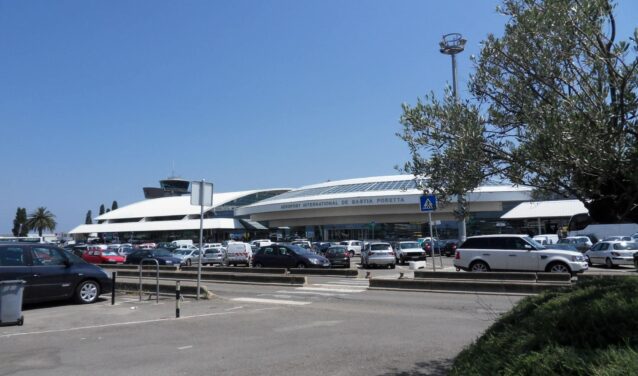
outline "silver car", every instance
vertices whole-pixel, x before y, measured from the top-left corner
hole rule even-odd
[[[213,265],[217,264],[222,265],[224,260],[224,249],[220,247],[218,248],[212,248],[204,249],[204,252],[202,256],[202,265]]]
[[[190,266],[199,262],[199,250],[195,249],[179,249],[173,252],[173,256],[181,260],[180,264],[183,265]]]
[[[390,244],[385,242],[373,242],[367,244],[361,254],[361,260],[362,267],[366,268],[374,266],[385,266],[394,269],[396,265],[396,260],[394,251]]]
[[[634,254],[638,252],[638,243],[634,242],[616,241],[603,241],[598,243],[584,254],[588,256],[590,265],[593,264],[604,264],[606,267],[610,268],[621,265],[634,266]]]

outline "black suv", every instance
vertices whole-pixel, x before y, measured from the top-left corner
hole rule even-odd
[[[102,293],[111,291],[112,281],[107,273],[97,266],[87,263],[78,257],[69,252],[49,244],[31,243],[11,243],[9,244],[0,244],[0,280],[24,280],[26,283],[23,295],[23,303],[33,303],[54,300],[61,300],[73,298],[79,303],[94,303]]]

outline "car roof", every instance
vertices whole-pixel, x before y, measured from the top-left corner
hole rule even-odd
[[[516,237],[520,238],[524,237],[528,237],[528,235],[526,234],[492,234],[490,235],[481,235],[468,237],[468,239],[471,238],[487,238],[506,237]]]

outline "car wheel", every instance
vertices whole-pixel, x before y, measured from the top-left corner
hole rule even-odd
[[[354,257],[355,253],[353,250],[351,250],[347,253],[349,253],[349,257],[352,257],[350,258]]]
[[[264,266],[260,263],[258,262],[254,264],[254,267],[257,268],[261,268]]]
[[[490,270],[489,266],[484,262],[482,261],[474,261],[470,266],[470,271],[475,272],[489,272]]]
[[[298,263],[297,266],[298,269],[302,269],[306,268],[305,264],[303,263]]]
[[[548,266],[546,270],[547,272],[558,273],[571,273],[571,271],[568,266],[564,264],[559,262],[556,262],[549,265]]]
[[[388,267],[390,267],[390,269],[395,269],[396,265],[394,264],[392,264]]]
[[[614,265],[611,259],[610,258],[606,258],[605,263],[606,267],[609,268],[613,268]]]
[[[75,296],[75,300],[77,303],[84,304],[94,303],[98,298],[100,294],[100,285],[96,281],[92,280],[86,280],[79,284],[76,290]]]
[[[190,259],[187,259],[186,264],[186,266],[191,266],[192,263]]]

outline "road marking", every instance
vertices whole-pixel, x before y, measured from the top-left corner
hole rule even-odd
[[[6,334],[0,335],[0,338],[8,338],[17,336],[21,336],[37,334],[46,334],[55,333],[76,331],[90,329],[108,328],[109,327],[126,326],[139,324],[154,323],[168,321],[172,321],[183,320],[193,318],[199,318],[234,314],[234,312],[216,312],[212,313],[202,314],[197,315],[183,316],[180,318],[165,318],[145,320],[134,321],[97,325],[60,329],[46,330],[42,331],[26,332]],[[270,309],[268,308],[263,308],[261,309],[251,310],[251,312],[256,312],[261,310]]]
[[[360,289],[363,291],[368,288],[368,286],[356,285],[346,285],[334,283],[330,283],[328,284],[313,284],[310,286],[326,287],[335,288],[339,288],[354,289],[352,288]]]
[[[323,292],[309,291],[287,291],[283,290],[281,291],[277,291],[277,293],[294,294],[310,295],[327,296],[345,296],[348,294],[332,293]]]
[[[285,332],[298,330],[309,329],[320,327],[334,326],[342,323],[344,321],[316,321],[307,324],[303,324],[294,326],[288,326],[274,329],[275,332]]]
[[[233,298],[232,301],[248,302],[259,303],[271,304],[292,305],[296,305],[298,306],[311,304],[311,302],[302,302],[290,300],[273,299],[251,298]]]
[[[364,289],[356,289],[336,288],[314,287],[300,287],[296,289],[299,291],[315,291],[328,292],[349,293],[357,293],[365,291]]]
[[[184,346],[176,348],[179,350],[184,350],[193,348],[193,346],[191,345],[187,345],[189,346]]]

